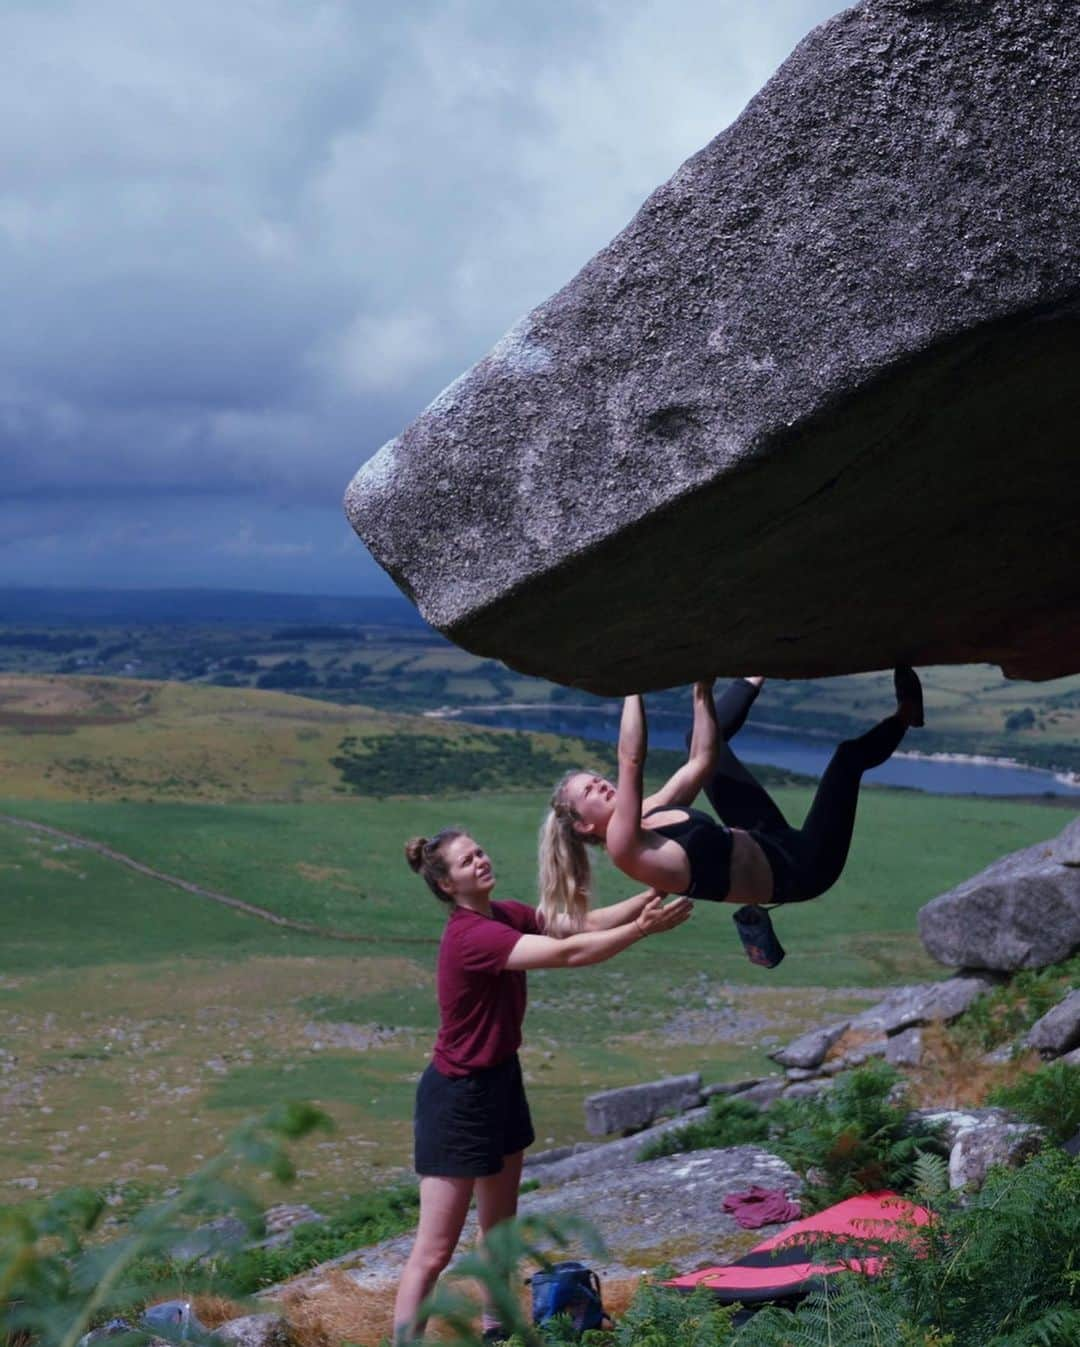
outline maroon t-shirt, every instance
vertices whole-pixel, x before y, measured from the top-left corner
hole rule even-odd
[[[535,908],[515,901],[492,901],[490,918],[457,906],[450,913],[439,949],[437,979],[440,1025],[432,1058],[435,1069],[446,1076],[457,1077],[507,1061],[519,1048],[526,1005],[526,977],[524,971],[506,971],[506,961],[521,935],[541,933]]]

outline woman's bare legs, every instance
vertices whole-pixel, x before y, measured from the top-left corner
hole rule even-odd
[[[476,1179],[477,1216],[479,1228],[477,1242],[481,1243],[491,1229],[516,1215],[524,1151],[519,1151],[505,1157],[503,1168],[497,1175]],[[482,1332],[502,1326],[493,1305],[486,1303],[482,1319]]]
[[[416,1318],[418,1308],[432,1291],[439,1276],[450,1261],[461,1235],[475,1184],[492,1181],[438,1176],[422,1176],[420,1180],[420,1215],[416,1238],[399,1284],[394,1311],[394,1343],[408,1343],[423,1335],[425,1325]]]

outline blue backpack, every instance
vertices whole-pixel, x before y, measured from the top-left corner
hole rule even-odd
[[[536,1273],[531,1279],[533,1324],[540,1325],[561,1314],[568,1315],[576,1332],[611,1326],[603,1308],[599,1279],[594,1271],[578,1261],[557,1262],[547,1271]]]

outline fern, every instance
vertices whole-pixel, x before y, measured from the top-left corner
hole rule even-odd
[[[1013,1109],[1026,1119],[1043,1127],[1058,1141],[1065,1141],[1080,1129],[1080,1068],[1060,1061],[1023,1077],[1011,1086],[998,1088],[989,1095],[988,1102]]]
[[[613,1340],[616,1347],[724,1347],[733,1340],[735,1308],[720,1306],[713,1293],[701,1286],[688,1295],[646,1282],[638,1292],[629,1308],[616,1327]]]
[[[1037,1319],[1016,1332],[1004,1337],[997,1337],[988,1342],[987,1347],[1075,1347],[1080,1341],[1080,1309],[1060,1307],[1045,1312]]]
[[[887,1187],[904,1191],[914,1182],[916,1164],[922,1154],[944,1150],[933,1129],[910,1132],[903,1100],[893,1097],[900,1075],[886,1063],[875,1063],[845,1077],[831,1092],[816,1099],[776,1102],[770,1112],[773,1149],[808,1178],[802,1198],[804,1210],[817,1210],[859,1193]]]
[[[948,1163],[943,1156],[920,1150],[912,1165],[912,1191],[916,1199],[925,1203],[948,1194],[950,1188]]]
[[[812,1292],[794,1313],[762,1311],[749,1322],[738,1338],[738,1347],[894,1347],[905,1330],[903,1307],[893,1302],[872,1280],[853,1272],[830,1277],[821,1290]]]
[[[769,1133],[768,1123],[759,1108],[744,1101],[723,1096],[715,1096],[710,1102],[709,1115],[700,1122],[673,1129],[644,1146],[637,1158],[644,1161],[693,1150],[717,1147],[728,1147],[765,1141]]]

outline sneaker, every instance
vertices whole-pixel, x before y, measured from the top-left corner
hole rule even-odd
[[[922,686],[917,674],[914,669],[906,665],[898,665],[894,671],[894,687],[898,703],[906,703],[913,707],[914,712],[911,722],[912,726],[919,727],[924,726],[924,712]]]

